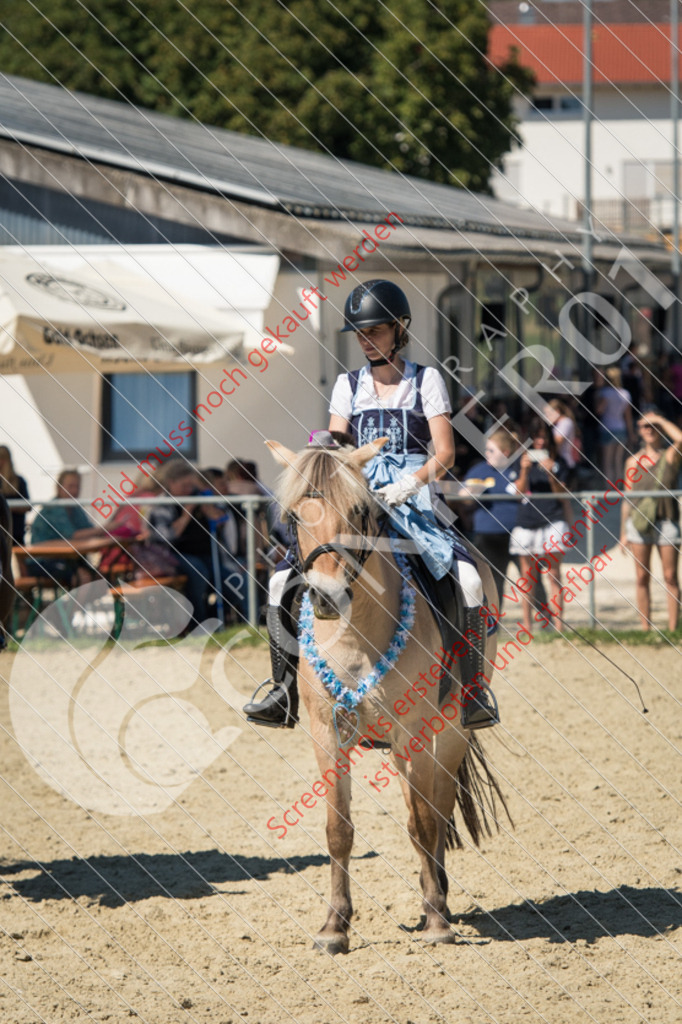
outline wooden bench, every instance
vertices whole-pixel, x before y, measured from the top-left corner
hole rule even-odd
[[[21,627],[25,634],[38,616],[47,602],[43,599],[43,592],[47,589],[54,589],[55,584],[47,578],[24,575],[17,575],[14,579],[15,600],[13,606],[11,632],[14,639],[18,640],[20,614],[24,609],[28,609],[26,617]]]
[[[146,588],[161,586],[177,590],[182,592],[188,578],[183,575],[175,576],[146,577],[136,580],[118,583],[110,587],[109,592],[114,600],[115,619],[111,635],[113,639],[118,639],[122,630],[125,613],[125,598],[138,594]]]
[[[29,574],[26,566],[28,554],[23,546],[13,546],[13,554],[15,566],[13,588],[15,592],[15,598],[12,615],[11,634],[18,643],[19,621],[21,613],[24,609],[28,608],[27,616],[21,627],[25,635],[46,604],[55,599],[65,590],[57,581],[45,576],[37,576]],[[45,591],[49,591],[51,595],[49,599],[45,600],[44,595]]]

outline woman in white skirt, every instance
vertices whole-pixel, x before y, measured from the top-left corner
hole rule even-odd
[[[550,615],[556,615],[555,624],[558,631],[562,630],[561,614],[563,610],[560,548],[562,535],[569,530],[565,515],[565,506],[567,493],[566,482],[569,471],[568,466],[557,454],[552,430],[539,416],[531,421],[529,433],[533,445],[521,457],[519,476],[515,482],[517,490],[523,495],[516,526],[511,532],[510,555],[519,556],[522,576],[529,582],[529,593],[522,593],[524,627],[530,631],[531,624],[533,580],[540,576],[533,567],[541,557],[543,576],[548,580],[551,596],[547,606],[549,610],[547,615],[542,614],[542,622]],[[556,499],[533,502],[533,497],[540,494],[554,494]]]

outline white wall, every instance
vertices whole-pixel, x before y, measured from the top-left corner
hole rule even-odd
[[[502,198],[532,206],[548,214],[576,217],[576,203],[584,196],[584,129],[580,113],[570,115],[553,112],[544,117],[537,113],[529,114],[527,106],[519,129],[524,145],[516,149],[504,160],[510,169],[509,177],[496,176],[494,184],[495,194]],[[612,90],[596,90],[595,117],[592,128],[593,171],[592,184],[594,200],[620,200],[625,193],[624,164],[632,159],[647,162],[672,160],[672,127],[668,112],[669,98],[665,90],[631,90],[627,99]],[[633,109],[632,102],[642,111],[642,117]]]
[[[54,377],[46,373],[24,377],[15,375],[0,377],[0,443],[6,443],[11,450],[16,471],[27,479],[32,500],[40,501],[54,496],[56,475],[66,466],[75,466],[84,471],[87,483],[89,470],[96,456],[95,444],[98,437],[98,424],[94,413],[95,395],[94,382],[90,374],[71,373]]]
[[[199,464],[223,466],[231,459],[241,457],[256,460],[265,481],[271,484],[278,471],[264,445],[266,439],[275,439],[293,448],[302,447],[312,429],[327,426],[326,397],[320,381],[321,350],[316,327],[320,319],[310,317],[285,342],[294,349],[293,353],[264,354],[269,364],[266,369],[245,364],[246,379],[232,396],[203,423],[199,441]],[[310,284],[305,275],[284,272],[279,275],[272,302],[265,319],[265,325],[274,333],[295,308],[303,315],[297,290]],[[209,389],[200,382],[198,388],[199,401]],[[207,369],[205,376],[211,380],[211,370]]]

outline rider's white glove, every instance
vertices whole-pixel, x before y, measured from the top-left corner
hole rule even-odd
[[[395,482],[386,485],[375,492],[376,497],[383,503],[392,508],[401,505],[420,491],[423,485],[414,474],[408,474]]]

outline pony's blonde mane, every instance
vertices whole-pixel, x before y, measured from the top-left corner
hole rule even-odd
[[[333,451],[321,449],[308,449],[298,454],[296,463],[287,467],[278,480],[277,495],[284,517],[303,499],[313,494],[323,496],[342,518],[347,520],[360,508],[367,505],[372,513],[376,507],[361,469],[348,460],[354,449]]]

